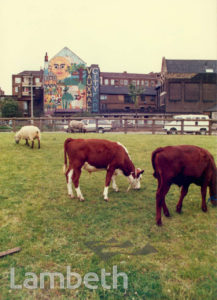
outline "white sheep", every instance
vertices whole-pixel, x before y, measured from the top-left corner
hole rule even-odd
[[[25,139],[26,140],[26,144],[29,146],[28,140],[32,141],[32,149],[34,146],[34,140],[37,139],[38,141],[38,148],[40,148],[40,141],[41,137],[40,130],[38,127],[31,125],[29,126],[24,126],[16,133],[15,138],[16,144],[17,142],[18,144],[21,139]]]
[[[86,132],[86,128],[83,122],[82,121],[72,120],[71,122],[70,120],[68,131],[73,132],[77,129],[79,132],[84,132],[84,133]]]

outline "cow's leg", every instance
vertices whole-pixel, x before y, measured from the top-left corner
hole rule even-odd
[[[110,200],[108,198],[108,190],[112,177],[114,173],[115,169],[110,166],[107,170],[106,178],[105,182],[104,193],[103,191],[104,200],[106,201]]]
[[[31,148],[34,148],[34,140],[32,140],[32,144]]]
[[[207,210],[206,200],[207,186],[207,185],[206,184],[202,186],[201,189],[202,200],[202,204],[201,208],[203,211],[204,212],[208,211]]]
[[[119,190],[115,180],[116,176],[117,175],[113,175],[111,179],[112,181],[112,187],[117,193]]]
[[[179,201],[176,206],[176,212],[181,213],[182,205],[183,200],[186,195],[187,195],[188,191],[189,185],[185,185],[187,186],[182,186],[180,197]]]
[[[158,226],[160,226],[162,225],[161,216],[161,208],[163,207],[165,215],[169,216],[169,211],[166,205],[165,201],[165,197],[168,192],[170,188],[170,185],[168,184],[164,184],[160,183],[162,184],[158,184],[158,189],[156,195],[156,222]]]
[[[84,198],[81,192],[79,185],[79,180],[81,173],[81,169],[79,168],[75,168],[77,169],[74,169],[72,180],[74,184],[78,199],[81,201],[84,201]]]
[[[72,181],[73,169],[69,169],[71,170],[67,169],[69,170],[66,172],[66,179],[67,183],[68,195],[72,198],[74,198],[74,196],[72,188]]]
[[[165,197],[164,196],[162,203],[163,210],[164,214],[166,217],[170,217],[170,214],[167,206],[165,201]]]
[[[27,138],[26,141],[26,145],[29,146],[29,143]]]

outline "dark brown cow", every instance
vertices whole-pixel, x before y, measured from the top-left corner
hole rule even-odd
[[[187,145],[181,145],[179,146],[170,146],[156,149],[152,154],[152,164],[155,171],[153,175],[158,181],[158,187],[156,195],[156,219],[157,225],[162,225],[161,218],[161,208],[163,208],[164,215],[167,217],[171,216],[165,202],[165,197],[169,190],[171,185],[175,184],[182,187],[179,202],[177,203],[176,212],[181,213],[183,199],[186,195],[190,184],[193,183],[201,187],[202,203],[202,209],[205,213],[207,211],[206,198],[207,187],[209,187],[210,199],[213,205],[217,205],[217,171],[213,156],[206,150],[197,146]]]
[[[118,142],[114,142],[106,140],[98,139],[72,139],[70,138],[65,140],[64,147],[64,155],[65,159],[64,170],[65,172],[68,190],[68,194],[73,198],[72,183],[72,180],[78,197],[82,202],[84,199],[79,187],[79,180],[81,173],[82,167],[89,172],[93,172],[99,170],[107,170],[104,192],[104,200],[108,201],[108,188],[112,179],[113,183],[113,188],[117,191],[118,189],[114,180],[117,170],[122,171],[124,175],[128,177],[131,186],[135,189],[140,189],[140,181],[141,175],[145,170],[136,169],[129,156],[126,148]],[[69,166],[67,169],[67,154],[69,159]]]

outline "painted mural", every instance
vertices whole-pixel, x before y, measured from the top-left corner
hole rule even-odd
[[[83,61],[70,50],[66,47],[57,54],[49,62],[45,63],[44,74],[44,106],[45,112],[49,113],[53,113],[55,111],[87,111],[86,87],[87,75],[86,67],[86,63]]]

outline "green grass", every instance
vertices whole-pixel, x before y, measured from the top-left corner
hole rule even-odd
[[[0,251],[20,246],[23,251],[0,259],[0,299],[158,299],[216,299],[217,291],[217,262],[216,258],[217,244],[216,226],[217,209],[208,204],[208,213],[202,213],[201,204],[200,188],[192,184],[186,198],[183,203],[183,212],[180,216],[174,211],[180,192],[178,187],[173,186],[168,194],[166,199],[171,215],[169,219],[162,217],[163,226],[159,228],[155,224],[155,195],[157,183],[152,174],[153,172],[150,159],[152,151],[160,146],[184,144],[193,144],[207,148],[217,158],[215,137],[203,136],[166,136],[130,134],[88,134],[82,135],[76,134],[72,137],[103,138],[121,142],[126,146],[135,165],[145,170],[141,183],[141,190],[126,192],[128,185],[127,178],[118,175],[117,183],[121,192],[115,193],[110,187],[109,194],[110,202],[104,202],[102,195],[105,177],[105,172],[89,174],[84,171],[79,182],[86,201],[82,203],[75,199],[68,199],[65,178],[62,172],[63,160],[63,144],[65,139],[72,135],[64,133],[42,133],[41,150],[28,148],[23,141],[18,145],[14,144],[13,133],[0,133]],[[125,272],[128,277],[128,288],[125,292],[120,279],[117,289],[104,290],[100,284],[97,290],[89,290],[82,284],[80,288],[73,290],[59,288],[57,280],[55,289],[48,289],[49,284],[46,280],[45,289],[10,289],[10,268],[14,267],[16,272],[16,284],[22,284],[27,277],[25,272],[35,272],[38,277],[40,272],[61,272],[66,275],[66,266],[70,266],[72,271],[79,273],[82,277],[89,272],[95,272],[100,278],[100,271],[103,267],[109,273],[116,264],[119,272]],[[131,255],[148,244],[158,252]],[[106,252],[118,252],[110,257]],[[92,246],[87,242],[98,242]],[[126,243],[122,248],[117,246]]]

